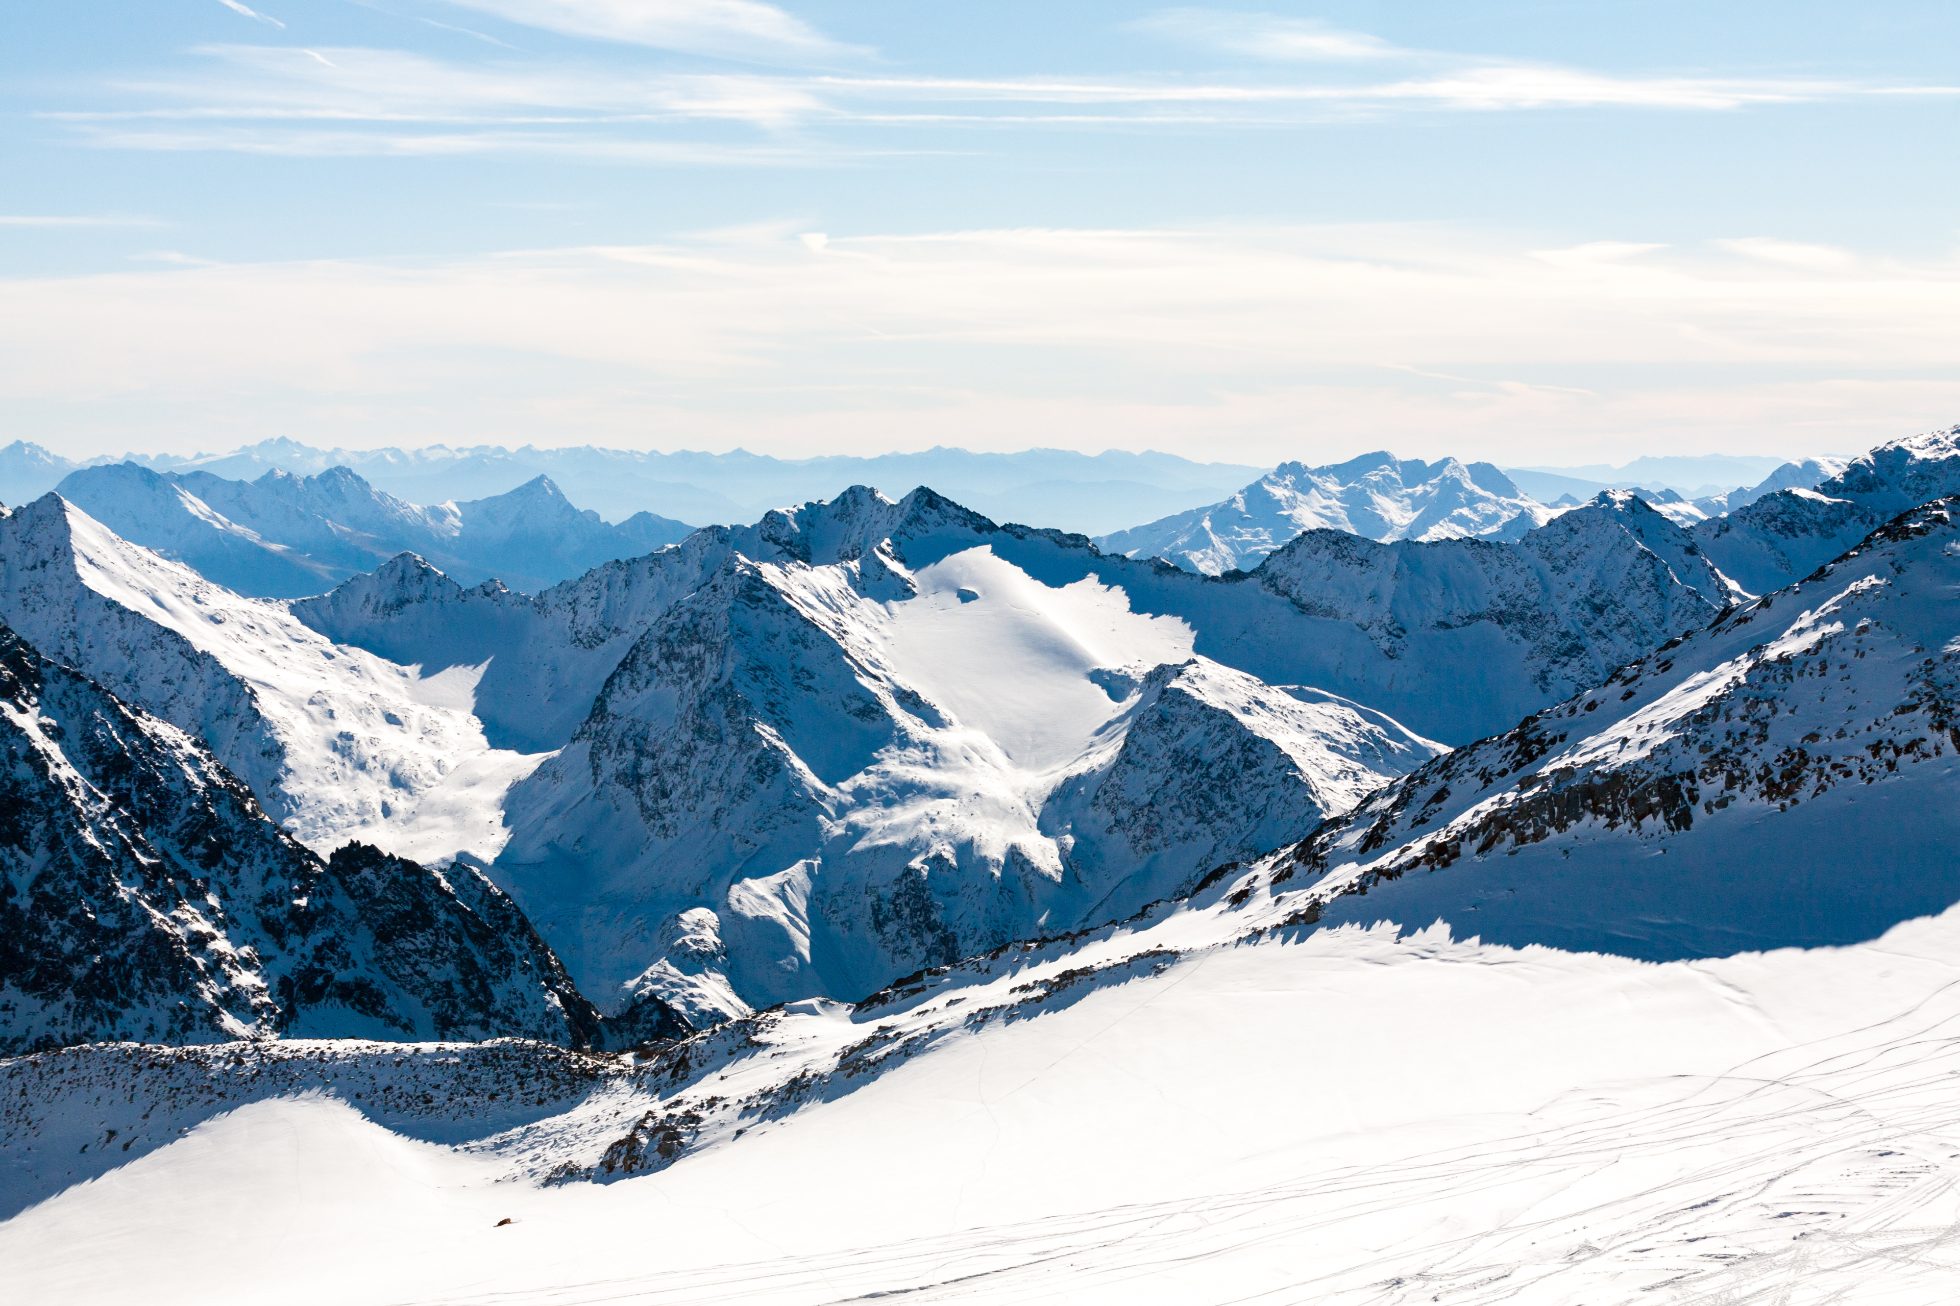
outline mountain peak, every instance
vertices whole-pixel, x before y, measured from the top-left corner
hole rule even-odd
[[[948,531],[975,537],[999,529],[993,521],[922,485],[896,501],[870,486],[855,485],[826,501],[814,501],[769,513],[753,527],[736,533],[739,547],[763,557],[773,551],[802,562],[819,565],[861,558],[888,542],[901,546],[905,541]]]
[[[1960,749],[1960,695],[1951,594],[1960,576],[1959,495],[1903,512],[1808,578],[1727,613],[1614,672],[1604,683],[1416,770],[1273,861],[1275,884],[1304,871],[1321,926],[1395,919],[1473,925],[1486,941],[1625,953],[1655,959],[1870,939],[1902,919],[1951,905],[1950,878],[1894,874],[1885,854],[1871,855],[1873,814],[1925,810],[1924,826],[1951,828],[1951,747]],[[1713,860],[1655,859],[1691,836]],[[1837,886],[1828,911],[1817,910],[1825,886]]]
[[[545,500],[559,502],[566,502],[565,496],[554,480],[548,475],[542,473],[514,488],[501,498],[535,501]]]
[[[51,469],[67,465],[65,460],[59,459],[43,446],[26,441],[16,440],[0,447],[0,464],[41,469]]]
[[[1131,557],[1158,556],[1184,568],[1210,574],[1249,569],[1303,531],[1326,527],[1381,541],[1485,537],[1512,538],[1549,517],[1549,511],[1526,496],[1503,473],[1488,463],[1466,464],[1454,457],[1428,462],[1376,451],[1340,463],[1315,467],[1297,461],[1283,463],[1224,502],[1188,511],[1098,540],[1103,550]]]

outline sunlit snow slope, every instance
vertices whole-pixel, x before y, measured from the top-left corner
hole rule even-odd
[[[119,537],[52,494],[0,518],[0,618],[44,652],[77,667],[127,700],[202,738],[298,839],[324,851],[356,838],[418,860],[443,860],[461,851],[492,857],[506,836],[499,809],[506,789],[537,766],[538,756],[491,748],[472,712],[478,669],[458,665],[433,676],[327,640],[276,604],[242,597]]]
[[[1122,915],[1189,882],[1196,870],[1292,839],[1437,750],[1384,716],[1309,690],[1292,693],[1197,656],[1186,621],[1135,611],[1127,594],[1092,575],[1044,578],[995,552],[996,527],[928,493],[896,503],[866,491],[767,521],[659,613],[621,660],[569,744],[510,794],[511,841],[495,867],[603,1006],[649,992],[705,1017],[815,994],[856,998],[901,974],[1021,937]]]

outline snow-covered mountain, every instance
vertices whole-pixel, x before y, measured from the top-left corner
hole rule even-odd
[[[1133,557],[1166,559],[1181,567],[1211,575],[1249,568],[1302,532],[1317,529],[1339,530],[1379,541],[1483,537],[1512,538],[1550,519],[1552,512],[1523,494],[1502,472],[1488,463],[1406,460],[1376,452],[1334,465],[1311,467],[1299,462],[1286,462],[1224,501],[1103,537],[1097,542],[1107,551]]]
[[[1285,665],[1283,679],[1316,684],[1387,712],[1412,727],[1455,746],[1490,732],[1601,678],[1666,639],[1704,624],[1730,603],[1734,589],[1679,528],[1635,495],[1610,491],[1509,543],[1475,540],[1379,543],[1337,531],[1314,531],[1301,535],[1238,584],[1281,599],[1293,610],[1289,619],[1231,631],[1231,651],[1200,650],[1269,677],[1274,662]]]
[[[477,871],[459,866],[442,875],[355,843],[324,861],[277,830],[248,789],[188,733],[126,705],[93,681],[48,659],[0,625],[0,1001],[0,1054],[93,1041],[203,1042],[276,1033],[320,1037],[480,1039],[516,1035],[582,1046],[596,1038],[598,1018],[512,902]]]
[[[1089,583],[1122,592],[1134,612],[1174,619],[1191,629],[1192,652],[1273,684],[1314,686],[1383,711],[1423,735],[1456,745],[1492,732],[1599,679],[1651,647],[1712,617],[1733,592],[1679,529],[1629,495],[1608,495],[1508,544],[1470,539],[1379,545],[1338,532],[1309,532],[1255,571],[1210,579],[1157,562],[1103,554],[1082,537],[995,524],[926,490],[894,502],[860,489],[833,502],[768,515],[754,527],[700,532],[675,549],[607,566],[532,597],[481,587],[467,591],[415,560],[399,560],[322,598],[292,604],[295,614],[328,637],[428,671],[489,661],[477,706],[496,742],[535,751],[562,746],[633,639],[673,603],[700,586],[734,554],[783,565],[834,564],[862,557],[883,541],[936,558],[959,548],[983,548],[1049,588]]]
[[[351,467],[376,485],[413,502],[436,503],[500,495],[543,474],[576,500],[618,521],[646,509],[683,520],[710,523],[747,523],[780,504],[834,496],[854,484],[873,484],[895,495],[918,484],[932,484],[999,519],[1102,532],[1214,499],[1257,473],[1257,468],[1228,463],[1204,463],[1162,453],[1112,450],[1094,455],[1056,448],[984,453],[945,447],[870,456],[836,455],[789,459],[739,450],[723,453],[570,447],[436,446],[408,449],[323,449],[277,438],[221,454],[139,458],[157,470],[204,470],[229,478],[254,479],[273,469],[305,476],[337,466]]]
[[[511,842],[494,866],[590,990],[609,1005],[636,991],[658,992],[704,1015],[820,993],[850,996],[901,972],[1067,921],[1091,922],[1174,890],[1189,866],[1243,857],[1297,834],[1434,749],[1422,736],[1463,743],[1594,682],[1661,641],[1713,619],[1731,591],[1680,530],[1631,495],[1603,496],[1510,544],[1472,540],[1378,544],[1336,532],[1309,532],[1252,573],[1216,578],[1100,553],[1083,538],[995,524],[925,489],[896,501],[863,489],[734,530],[715,529],[529,597],[488,585],[467,590],[421,560],[405,557],[290,610],[316,632],[434,676],[477,676],[475,705],[493,744],[555,755],[508,797]]]
[[[548,1302],[574,1280],[588,1293],[814,1302],[903,1291],[921,1300],[1134,1299],[1142,1246],[1166,1298],[1298,1294],[1307,1263],[1316,1300],[1535,1301],[1782,1297],[1796,1280],[1849,1300],[1865,1284],[1944,1301],[1960,1275],[1944,1255],[1960,1135],[1946,1085],[1960,1069],[1959,867],[1949,853],[1960,832],[1960,498],[1905,514],[1813,578],[1745,606],[1502,735],[1429,762],[1288,849],[1207,875],[1190,894],[1102,928],[1025,941],[904,978],[857,1004],[797,1001],[631,1057],[585,1058],[514,1044],[451,1050],[278,1044],[234,1051],[87,1048],[0,1064],[0,1140],[23,1160],[6,1209],[33,1207],[0,1237],[24,1283],[108,1299],[120,1277],[210,1221],[206,1210],[174,1215],[170,1199],[304,1166],[330,1198],[246,1220],[225,1246],[275,1281],[267,1232],[343,1204],[375,1216],[338,1227],[369,1251],[321,1296],[443,1298],[488,1282],[506,1300]],[[628,1234],[655,1220],[678,1251],[650,1270]],[[657,1174],[659,1181],[566,1191],[555,1185]],[[432,1235],[459,1240],[456,1259],[426,1256]]]
[[[47,493],[66,475],[76,467],[74,463],[36,444],[16,440],[0,447],[0,503],[11,504],[23,503]]]
[[[630,1055],[584,1056],[515,1042],[460,1048],[274,1042],[223,1048],[80,1047],[0,1063],[0,1213],[0,1252],[17,1287],[47,1299],[119,1300],[132,1275],[197,1237],[240,1279],[314,1300],[562,1300],[569,1283],[588,1296],[813,1302],[901,1293],[919,1301],[1136,1300],[1248,1298],[1471,1303],[1762,1297],[1950,1299],[1960,1273],[1948,1251],[1960,1140],[1948,1085],[1960,1071],[1960,865],[1960,497],[1905,512],[1815,575],[1715,618],[1500,734],[1425,763],[1282,850],[1181,880],[1191,891],[1105,926],[1022,940],[901,978],[856,1004],[804,999]],[[1206,803],[1217,712],[1252,770],[1279,765],[1292,729],[1325,740],[1307,697],[1245,683],[1210,659],[1098,666],[1099,639],[1159,656],[1173,634],[1121,587],[1069,578],[1082,550],[1052,537],[987,528],[930,495],[892,504],[867,495],[770,522],[771,560],[739,551],[665,606],[606,684],[576,748],[647,727],[675,751],[746,738],[739,781],[776,795],[846,792],[821,772],[902,729],[935,746],[964,725],[977,755],[999,735],[1031,760],[1073,728],[1085,699],[999,695],[1001,647],[960,624],[965,612],[1054,637],[1014,643],[1080,673],[1131,718],[1100,777],[1072,792],[1074,822],[1114,783],[1126,831],[1187,823],[1177,781]],[[1610,497],[1569,514],[1562,573],[1567,596],[1640,592],[1639,570],[1570,571],[1571,558],[1633,558],[1657,581],[1707,566],[1651,508]],[[701,994],[753,937],[794,934],[761,893],[714,920],[683,912],[669,962]],[[1115,571],[1211,600],[1272,590],[1125,563]],[[295,1272],[277,1236],[298,1224],[363,1251]],[[1513,545],[1367,545],[1455,559]],[[588,922],[614,928],[613,903],[589,899]],[[881,812],[905,807],[894,773]]]
[[[405,550],[427,557],[467,582],[496,578],[520,590],[541,588],[610,560],[644,553],[682,539],[692,528],[642,511],[616,526],[574,506],[543,476],[496,497],[422,508],[380,491],[346,467],[335,467],[304,477],[271,470],[252,481],[230,480],[205,471],[160,472],[128,461],[74,470],[60,482],[59,493],[128,540],[191,566],[216,583],[257,598],[314,595]]]
[[[1960,864],[1947,854],[1960,830],[1960,497],[1907,512],[1807,579],[1740,608],[1508,733],[1454,752],[1376,794],[1293,850],[1266,863],[1253,882],[1311,888],[1299,911],[1325,925],[1390,918],[1412,924],[1439,918],[1488,940],[1672,957],[1868,940],[1903,919],[1941,911],[1960,899]]]
[[[593,994],[653,992],[694,1015],[725,1014],[816,994],[855,996],[902,974],[1034,933],[1117,916],[1177,889],[1194,865],[1241,857],[1352,802],[1437,749],[1379,714],[1310,690],[1295,695],[1194,654],[1185,622],[1136,612],[1123,592],[1091,579],[1040,578],[991,549],[1002,529],[926,491],[895,503],[867,490],[764,519],[700,586],[669,605],[633,643],[569,743],[509,794],[511,840],[495,868]]]
[[[1784,463],[1755,485],[1739,488],[1720,495],[1707,496],[1694,500],[1694,505],[1704,517],[1716,517],[1747,506],[1768,495],[1785,489],[1810,489],[1841,474],[1848,465],[1848,460],[1837,458],[1811,458]]]
[[[678,545],[594,568],[586,574],[533,594],[521,594],[493,581],[467,588],[418,555],[402,554],[371,573],[351,578],[329,593],[289,604],[293,616],[329,639],[435,675],[462,669],[476,679],[475,710],[495,746],[537,753],[562,746],[590,710],[598,692],[633,642],[672,604],[698,587],[733,554],[733,534],[720,527],[693,533]]]
[[[461,851],[492,857],[506,837],[499,810],[503,792],[539,759],[490,745],[472,711],[478,671],[467,665],[430,674],[332,643],[274,603],[244,598],[121,538],[60,497],[51,494],[0,518],[0,619],[48,655],[77,668],[128,701],[202,739],[294,836],[323,853],[356,838],[418,861],[442,861]]]
[[[1941,496],[1960,493],[1960,427],[1930,432],[1885,444],[1849,462],[1836,474],[1813,484],[1772,491],[1694,528],[1696,543],[1731,577],[1751,593],[1766,593],[1796,580],[1853,545],[1901,511]]]

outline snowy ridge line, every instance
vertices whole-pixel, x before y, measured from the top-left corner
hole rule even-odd
[[[1491,463],[1464,464],[1453,458],[1428,463],[1375,452],[1335,465],[1311,467],[1299,462],[1286,462],[1225,501],[1098,538],[1098,547],[1124,556],[1160,558],[1208,576],[1250,569],[1304,531],[1328,528],[1382,542],[1482,537],[1510,539],[1551,519],[1558,511],[1534,501]]]
[[[323,860],[276,827],[245,785],[187,733],[124,703],[79,672],[46,658],[0,624],[0,940],[0,1051],[18,1052],[105,1039],[193,1042],[275,1035],[484,1038],[510,1033],[580,1045],[601,1041],[600,1019],[513,901],[471,865],[433,871],[359,843],[344,844]],[[628,1022],[642,1037],[682,1029],[672,1013],[649,1004]]]
[[[1511,855],[1591,827],[1650,840],[1685,834],[1702,821],[1761,820],[1831,796],[1843,786],[1866,786],[1921,769],[1925,785],[1951,786],[1960,749],[1960,626],[1950,597],[1956,549],[1937,540],[1953,534],[1960,498],[1948,498],[1902,514],[1800,583],[1724,613],[1700,632],[1672,640],[1649,657],[1624,667],[1598,689],[1529,718],[1513,731],[1456,751],[1391,784],[1298,845],[1271,858],[1233,891],[1237,901],[1305,875],[1311,887],[1293,920],[1315,923],[1325,910],[1416,872],[1442,871],[1461,860]],[[1826,682],[1821,707],[1806,711],[1797,689],[1807,680]],[[1893,887],[1939,893],[1932,885]]]
[[[511,840],[496,865],[601,1004],[649,992],[707,1021],[811,995],[852,998],[904,973],[1021,937],[1120,914],[1176,890],[1194,867],[1279,844],[1437,750],[1435,744],[1331,694],[1291,693],[1194,653],[1191,626],[1103,578],[1088,543],[1044,532],[1005,530],[927,490],[894,502],[867,489],[767,518],[689,589],[678,585],[609,675],[571,741],[510,795]]]
[[[680,541],[694,528],[642,511],[615,526],[572,506],[551,479],[541,475],[495,497],[423,507],[378,490],[344,465],[302,477],[275,469],[249,482],[199,472],[157,471],[128,462],[78,469],[61,480],[54,491],[130,541],[194,568],[209,579],[247,596],[288,599],[315,595],[404,551],[426,556],[471,584],[496,578],[523,591],[540,589],[610,560],[641,554]]]
[[[301,841],[324,853],[350,840],[368,841],[415,860],[438,862],[462,852],[491,857],[506,838],[500,810],[503,793],[542,758],[490,746],[471,709],[477,683],[471,667],[452,667],[431,675],[328,640],[275,604],[240,596],[114,534],[80,510],[52,495],[0,519],[0,618],[52,657],[75,667],[123,698],[199,737]]]

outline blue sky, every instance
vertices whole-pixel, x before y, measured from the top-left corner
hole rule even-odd
[[[14,6],[0,51],[0,434],[74,451],[218,447],[275,435],[346,445],[481,441],[859,452],[930,445],[1148,447],[1255,462],[1378,448],[1540,462],[1616,460],[1647,452],[1845,450],[1960,417],[1959,7],[1948,3],[1432,2],[1215,5],[607,0],[102,0]]]

